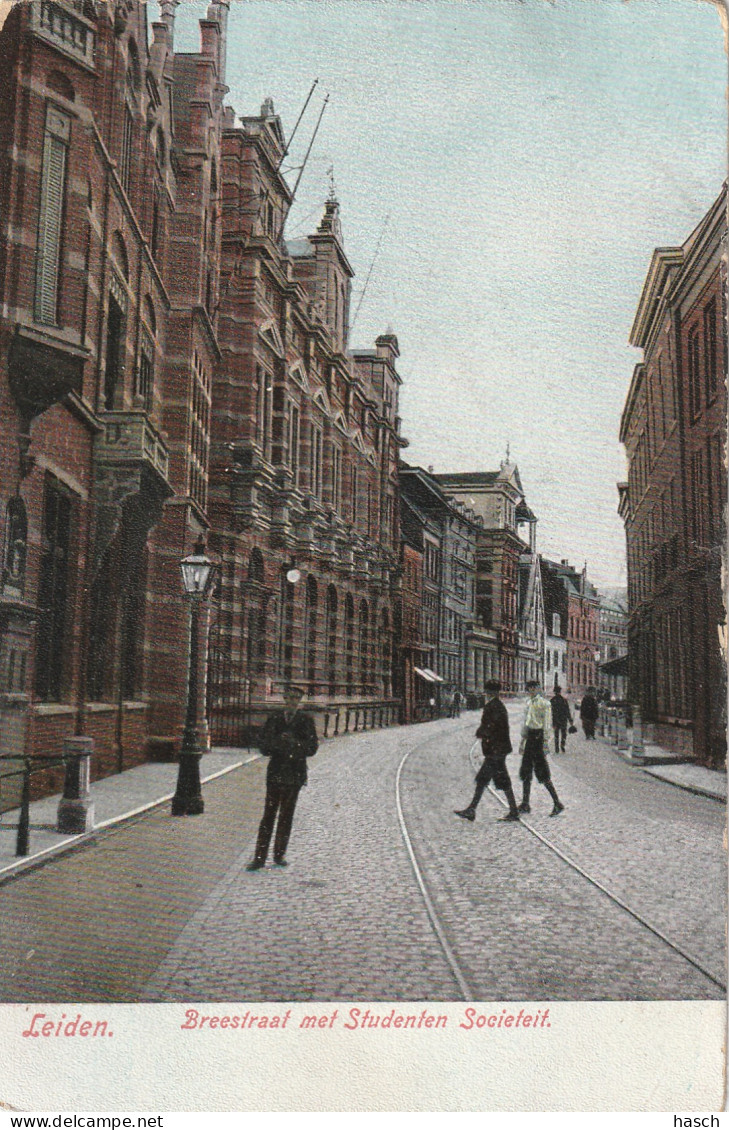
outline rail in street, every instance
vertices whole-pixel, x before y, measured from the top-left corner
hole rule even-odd
[[[246,873],[262,804],[265,763],[259,760],[206,787],[206,815],[175,821],[159,809],[0,889],[0,910],[9,925],[7,959],[0,975],[0,994],[4,1000],[302,1001],[307,1000],[524,1000],[721,999],[724,980],[725,865],[722,842],[724,806],[660,782],[621,761],[606,745],[573,735],[567,754],[552,757],[553,777],[567,810],[557,820],[546,819],[552,804],[543,788],[534,784],[531,815],[524,824],[500,824],[500,799],[485,793],[473,825],[452,815],[470,799],[474,773],[471,755],[477,714],[458,719],[353,735],[322,744],[297,810],[287,868]],[[566,862],[564,856],[628,907],[634,918]],[[522,706],[511,703],[512,735],[516,734]],[[79,937],[79,906],[89,929]],[[516,783],[519,757],[507,761]]]

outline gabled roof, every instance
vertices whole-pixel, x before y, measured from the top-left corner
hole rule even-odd
[[[304,366],[301,361],[296,360],[289,368],[289,374],[298,385],[306,392],[310,392],[310,386],[307,374]]]
[[[278,327],[273,319],[270,319],[260,325],[258,332],[259,336],[280,359],[285,359],[285,350]]]
[[[312,401],[320,406],[324,410],[327,415],[331,415],[331,405],[325,389],[319,385],[314,392],[312,397]]]

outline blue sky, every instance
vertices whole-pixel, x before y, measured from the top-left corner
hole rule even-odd
[[[288,235],[299,236],[316,226],[328,189],[327,169],[333,164],[347,252],[355,269],[353,313],[381,235],[381,245],[350,340],[354,348],[367,345],[390,324],[399,336],[403,432],[411,440],[406,459],[442,471],[494,469],[510,444],[531,508],[537,513],[539,549],[587,568],[598,585],[624,582],[624,537],[617,511],[616,481],[625,475],[617,438],[620,415],[637,353],[626,343],[653,247],[682,243],[718,193],[726,171],[726,60],[719,14],[711,4],[686,0],[232,0],[229,29],[228,102],[240,113],[256,113],[264,97],[271,96],[288,134],[315,77],[320,85],[292,149],[292,164],[300,163],[324,92],[331,97],[288,224]],[[194,51],[202,5],[186,0],[178,13],[176,47]]]

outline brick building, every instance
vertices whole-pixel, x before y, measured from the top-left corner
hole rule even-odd
[[[185,693],[186,624],[177,563],[204,525],[204,473],[194,483],[190,464],[205,451],[205,438],[189,434],[206,409],[198,387],[208,381],[218,351],[201,281],[206,261],[210,288],[215,286],[215,240],[201,254],[201,212],[214,216],[215,119],[221,111],[227,3],[211,3],[201,26],[201,52],[190,56],[175,56],[173,0],[163,3],[149,39],[144,4],[82,0],[13,5],[0,31],[0,69],[5,92],[0,117],[2,135],[0,281],[3,297],[0,325],[0,541],[4,558],[0,595],[0,729],[12,751],[57,756],[68,736],[94,739],[93,773],[99,776],[144,759],[153,734],[174,745],[179,737]]]
[[[285,141],[271,103],[257,116],[239,120],[223,109],[228,1],[211,2],[199,24],[200,50],[179,54],[174,45],[176,0],[161,0],[159,20],[147,28],[145,3],[48,0],[12,6],[0,29],[0,69],[5,95],[0,112],[0,288],[0,753],[58,756],[72,736],[93,739],[92,775],[103,776],[151,757],[174,758],[179,747],[187,689],[188,617],[178,566],[202,535],[222,566],[217,595],[210,608],[210,713],[218,723],[232,703],[265,706],[290,676],[304,682],[318,700],[379,701],[392,697],[394,591],[398,575],[398,344],[390,330],[369,351],[348,352],[347,329],[350,278],[336,201],[328,200],[317,232],[287,248],[281,232],[292,196],[279,171]],[[61,771],[48,769],[37,790],[59,788]],[[9,777],[0,790],[2,808],[18,799]],[[204,716],[205,682],[201,679],[199,707]]]
[[[349,351],[348,317],[352,271],[344,250],[338,201],[328,199],[319,228],[306,238],[285,242],[284,229],[292,195],[280,171],[286,145],[280,121],[268,99],[257,116],[239,118],[227,110],[222,141],[222,253],[219,322],[221,361],[213,376],[209,513],[212,526],[210,544],[222,561],[222,576],[210,639],[209,703],[214,738],[229,743],[240,739],[243,727],[259,719],[272,701],[280,701],[283,684],[292,679],[304,684],[313,702],[328,708],[392,700],[394,594],[399,568],[397,459],[401,445],[398,405],[397,340],[391,330],[379,337],[373,350]]]
[[[579,699],[590,687],[597,687],[600,635],[600,600],[596,589],[587,578],[585,566],[580,573],[563,558],[559,563],[543,559],[543,575],[546,575],[545,604],[547,611],[547,625],[551,630],[545,642],[546,649],[552,652],[549,669],[545,663],[545,676],[551,671],[550,687],[554,685],[556,674],[563,690]],[[554,669],[557,662],[559,670]]]
[[[476,548],[482,520],[463,503],[447,496],[440,486],[440,478],[421,468],[400,464],[400,487],[402,499],[409,507],[409,520],[414,522],[420,514],[423,551],[423,608],[422,641],[428,656],[426,674],[419,677],[428,681],[430,676],[436,675],[429,692],[435,695],[438,710],[444,710],[456,690],[470,692],[468,642],[474,619]]]
[[[628,633],[629,693],[652,725],[655,741],[692,754],[705,765],[723,766],[726,748],[724,715],[725,675],[718,632],[724,621],[721,579],[721,550],[725,534],[726,474],[724,463],[727,352],[725,294],[726,186],[684,245],[655,249],[629,340],[644,356],[635,367],[621,422],[620,439],[625,447],[629,467],[628,482],[619,484],[620,512],[626,526],[629,618]]]

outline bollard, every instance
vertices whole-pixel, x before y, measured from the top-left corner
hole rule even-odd
[[[63,795],[59,803],[57,814],[57,832],[74,835],[90,831],[94,826],[94,804],[90,796],[90,760],[93,749],[93,738],[77,736],[65,739],[63,745],[63,755],[66,766]]]
[[[617,715],[617,732],[616,743],[619,751],[627,751],[629,747],[625,714],[620,710]]]
[[[31,766],[30,759],[26,758],[24,762],[21,802],[16,841],[16,856],[27,856],[29,851],[29,826],[30,786]]]
[[[633,717],[633,721],[632,738],[630,748],[630,755],[632,759],[641,760],[645,757],[645,748],[644,744],[641,711],[639,705],[634,705],[632,709]]]

